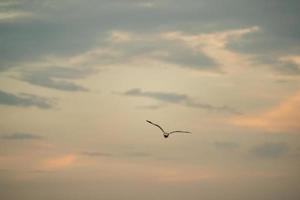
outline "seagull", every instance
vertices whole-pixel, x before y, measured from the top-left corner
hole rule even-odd
[[[163,136],[166,138],[168,138],[170,134],[175,133],[190,133],[192,132],[184,131],[177,131],[165,132],[163,128],[159,125],[152,122],[148,120],[145,121],[157,127],[163,132]]]

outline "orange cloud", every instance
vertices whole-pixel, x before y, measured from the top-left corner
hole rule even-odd
[[[52,170],[53,169],[59,169],[68,167],[73,164],[76,160],[76,156],[72,154],[68,155],[66,155],[53,158],[47,159],[42,162],[41,167],[44,169]]]
[[[255,116],[248,116],[236,117],[231,120],[232,123],[239,126],[244,126],[249,127],[258,128],[274,132],[291,132],[296,133],[296,132],[300,133],[300,91],[295,95],[290,97],[277,106],[267,111]]]
[[[291,55],[289,56],[282,57],[278,60],[285,62],[292,62],[292,63],[300,65],[300,56],[298,55]]]

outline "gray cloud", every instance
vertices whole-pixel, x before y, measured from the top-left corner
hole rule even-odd
[[[158,57],[158,58],[166,61],[172,63],[176,64],[180,66],[185,67],[196,69],[205,69],[210,70],[215,69],[217,68],[217,64],[211,59],[203,54],[199,52],[192,52],[190,48],[189,50],[179,47],[171,50],[167,56],[162,56]]]
[[[300,74],[300,66],[298,64],[291,62],[281,62],[283,61],[276,63],[273,65],[273,68],[279,73],[285,75],[295,75],[299,76]]]
[[[287,153],[289,149],[287,144],[285,143],[268,143],[270,142],[262,144],[256,146],[252,149],[250,151],[253,155],[262,158],[276,158]]]
[[[48,54],[71,55],[95,46],[96,41],[105,37],[105,33],[111,30],[128,30],[143,33],[155,33],[163,31],[181,30],[185,32],[198,33],[221,31],[227,29],[246,27],[257,25],[264,30],[259,34],[255,34],[244,40],[234,44],[232,48],[238,51],[263,54],[269,54],[274,51],[285,53],[295,51],[299,52],[299,33],[300,27],[298,23],[300,2],[293,0],[273,0],[271,4],[267,1],[227,0],[221,3],[217,0],[205,1],[188,0],[183,2],[178,0],[170,1],[153,1],[154,6],[149,10],[137,5],[136,1],[123,1],[92,0],[87,3],[79,1],[46,1],[23,0],[14,5],[8,1],[4,2],[5,9],[18,10],[35,14],[35,20],[0,24],[0,69],[5,69],[14,66],[16,62],[32,60]],[[190,54],[182,57],[171,56],[164,59],[197,67],[202,64],[206,64],[206,60]],[[281,23],[283,21],[288,23]]]
[[[93,151],[84,151],[86,152],[81,152],[81,154],[85,156],[98,157],[111,157],[114,155],[110,153],[97,152]]]
[[[154,59],[173,64],[183,67],[195,69],[200,70],[217,70],[218,68],[217,64],[210,58],[204,54],[198,51],[196,51],[181,44],[173,41],[169,41],[159,37],[155,34],[151,35],[147,34],[138,34],[134,37],[141,37],[130,41],[112,45],[108,43],[106,45],[113,49],[122,52],[118,59],[121,61],[125,61],[131,59],[137,58],[143,56]],[[116,57],[113,61],[115,62]]]
[[[22,77],[20,79],[31,84],[54,89],[66,91],[87,91],[87,89],[83,87],[69,81],[70,80],[83,78],[89,75],[94,71],[90,69],[78,69],[74,68],[58,67],[49,67],[47,68],[46,68],[34,71],[26,71],[22,73]]]
[[[149,98],[168,103],[179,104],[184,105],[190,107],[208,110],[215,111],[226,112],[234,114],[242,114],[238,111],[237,111],[233,108],[226,106],[213,106],[213,105],[196,102],[187,95],[185,94],[171,93],[163,92],[159,92],[143,91],[139,88],[134,88],[123,93],[123,95],[127,96],[140,97],[145,97]]]
[[[142,109],[156,110],[164,106],[162,105],[146,105],[142,106],[137,106],[137,108]]]
[[[134,88],[125,92],[124,95],[131,96],[143,97],[147,97],[162,101],[172,103],[180,103],[187,100],[188,98],[188,96],[184,94],[171,93],[161,92],[149,92],[145,91],[145,92],[138,88]]]
[[[162,50],[166,52],[166,54],[164,55],[160,55],[154,56],[154,58],[160,60],[174,64],[175,64],[181,67],[185,67],[200,70],[216,70],[218,69],[218,65],[210,58],[204,54],[200,52],[179,44],[173,41],[165,41],[161,40],[157,46],[157,50]]]
[[[261,55],[257,55],[253,61],[254,64],[267,64],[273,71],[274,72],[281,75],[295,76],[299,76],[300,74],[300,65],[294,62],[286,60],[280,60],[280,54],[276,56],[272,55],[259,54]]]
[[[195,102],[193,100],[189,99],[187,99],[186,102],[185,102],[187,106],[196,108],[209,110],[214,111],[219,111],[226,112],[234,114],[241,115],[242,113],[234,108],[224,105],[225,106],[216,106],[208,104]]]
[[[40,140],[45,138],[43,137],[35,134],[29,133],[15,133],[11,134],[5,135],[1,137],[2,139],[11,140]]]
[[[261,27],[262,31],[254,34],[245,35],[242,40],[228,44],[230,49],[240,52],[255,54],[257,58],[262,56],[271,58],[275,55],[299,53],[299,37],[298,14],[299,2],[292,0],[282,1],[274,0],[272,5],[264,1],[228,0],[219,7],[220,2],[215,0],[209,1],[202,1],[188,0],[184,2],[176,0],[171,3],[167,1],[153,1],[154,7],[148,10],[138,6],[136,1],[91,1],[87,4],[79,1],[45,1],[41,2],[28,0],[23,3],[12,4],[4,2],[5,9],[16,10],[34,13],[39,20],[34,19],[26,22],[16,22],[12,24],[0,24],[0,52],[0,69],[7,69],[14,66],[18,63],[34,60],[48,54],[73,55],[95,46],[96,41],[105,40],[106,33],[112,30],[128,30],[139,33],[155,33],[163,31],[181,30],[192,33],[199,33],[221,31],[227,29],[238,28],[256,25]],[[165,43],[161,41],[154,43],[153,41],[147,42],[143,41],[138,44],[131,43],[120,48],[124,56],[118,59],[123,60],[133,56],[138,56],[144,53],[149,54],[155,50],[166,50],[167,55],[154,56],[155,58],[189,68],[214,70],[218,68],[211,59],[200,53],[196,54],[187,48]],[[82,91],[86,89],[66,81],[48,79],[44,81],[36,80],[38,78],[26,77],[33,83],[71,91]],[[292,65],[288,67],[281,67],[275,66],[274,69],[280,73],[294,73],[298,74],[299,70]],[[239,12],[243,7],[247,7],[243,12]],[[288,23],[278,23],[282,21],[288,21]],[[75,12],[68,13],[69,9]]]
[[[21,93],[20,95],[16,95],[2,91],[0,89],[0,104],[5,105],[12,106],[29,107],[33,106],[44,109],[49,109],[54,107],[54,106],[53,102],[49,99],[37,96],[31,94]]]
[[[233,150],[238,148],[239,146],[239,144],[234,142],[230,142],[224,141],[223,142],[217,141],[218,142],[214,142],[215,147],[219,149]]]

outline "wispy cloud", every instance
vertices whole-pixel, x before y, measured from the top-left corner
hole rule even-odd
[[[88,50],[73,56],[60,58],[60,62],[55,62],[54,66],[50,61],[48,67],[44,67],[36,70],[28,71],[23,74],[22,80],[26,81],[33,84],[68,91],[83,91],[87,89],[69,81],[71,79],[81,79],[94,72],[90,73],[92,68],[94,69],[103,66],[119,63],[128,63],[141,60],[145,61],[150,60],[166,63],[176,66],[202,71],[208,71],[220,73],[224,69],[232,68],[234,66],[244,66],[249,65],[249,56],[235,52],[227,48],[227,44],[233,41],[238,40],[245,35],[257,31],[259,27],[250,27],[243,29],[226,30],[221,32],[216,32],[196,34],[192,35],[187,33],[179,32],[168,32],[143,34],[138,32],[118,31],[110,31],[106,38],[102,38],[101,43],[97,46]],[[76,74],[81,74],[81,76],[72,77],[64,76],[67,73]],[[52,73],[55,70],[62,72],[62,77]]]
[[[2,1],[4,2],[0,2],[0,23],[3,22],[7,23],[8,22],[12,22],[17,20],[28,19],[26,18],[31,18],[35,15],[32,12],[20,9],[21,2],[19,1]]]
[[[156,110],[163,107],[165,105],[161,104],[158,104],[160,105],[151,105],[137,106],[137,108],[142,109]]]
[[[219,149],[232,150],[237,149],[239,146],[239,144],[234,142],[230,142],[224,141],[220,142],[222,141],[217,141],[215,142],[214,143],[215,147]]]
[[[28,107],[34,106],[40,108],[45,109],[49,109],[54,107],[53,101],[49,99],[26,93],[22,93],[18,95],[13,94],[5,92],[0,90],[0,104],[5,105],[11,106]]]
[[[289,56],[284,56],[280,58],[279,58],[278,62],[272,65],[272,67],[280,73],[280,75],[284,75],[295,76],[295,75],[299,76],[300,74],[300,56],[296,55],[293,55]]]
[[[277,77],[278,78],[297,78],[300,74],[300,57],[299,55],[295,55],[291,54],[293,55],[271,55],[273,56],[267,55],[256,55],[255,59],[254,64],[261,67],[266,67],[272,72],[273,76]]]
[[[71,80],[77,79],[81,79],[93,73],[93,70],[89,69],[65,68],[67,67],[46,67],[48,68],[44,68],[31,71],[26,71],[22,72],[21,77],[20,79],[31,84],[49,88],[66,91],[86,91],[89,90],[81,86],[71,82]]]
[[[8,7],[17,5],[20,3],[17,1],[13,1],[9,0],[11,1],[4,1],[0,2],[0,8],[4,7]]]
[[[173,103],[179,103],[184,101],[188,99],[188,96],[184,94],[173,93],[161,92],[160,92],[142,91],[140,88],[135,88],[125,92],[124,95],[130,96],[145,97],[151,98],[162,101]]]
[[[169,103],[185,105],[185,106],[190,107],[202,109],[215,111],[226,112],[234,114],[241,114],[233,108],[226,106],[214,106],[209,104],[203,103],[195,102],[192,98],[185,94],[174,93],[168,92],[161,92],[147,91],[143,91],[139,88],[134,88],[123,93],[123,95],[127,96],[140,97],[145,97],[157,100],[162,102]]]
[[[20,132],[16,133],[5,135],[1,137],[2,139],[11,140],[41,140],[45,138],[43,137],[42,136],[30,133],[23,133]]]
[[[116,153],[111,153],[95,151],[85,151],[80,154],[84,156],[97,157],[127,157],[127,158],[131,157],[136,158],[149,157],[150,155],[149,153],[145,152],[132,151],[128,152]]]
[[[119,63],[128,63],[141,60],[153,60],[174,65],[174,66],[200,70],[218,71],[218,67],[214,61],[204,54],[188,47],[178,42],[171,41],[166,39],[159,34],[146,34],[124,31],[115,31],[110,32],[101,46],[90,50],[77,56],[74,56],[71,60],[76,63],[86,64],[96,66]]]
[[[202,167],[198,167],[197,169],[194,167],[187,166],[185,167],[180,167],[182,168],[174,167],[169,167],[155,168],[153,171],[153,176],[155,176],[159,182],[170,183],[179,183],[177,182],[183,183],[200,182],[204,180],[209,180],[214,179],[218,177],[220,177],[220,173],[215,170],[210,169],[206,169]]]
[[[204,103],[195,102],[195,101],[191,99],[187,99],[185,103],[186,106],[191,107],[202,109],[210,110],[213,111],[217,111],[229,113],[240,115],[242,114],[241,112],[234,108],[229,106],[224,105],[222,106],[215,106],[210,104]]]
[[[137,3],[137,6],[145,8],[150,8],[155,7],[155,3],[153,2],[147,1],[149,2],[144,1],[146,2],[141,2]]]
[[[240,40],[244,35],[258,31],[260,27],[254,26],[250,27],[241,29],[226,30],[221,32],[217,32],[196,34],[193,35],[178,31],[162,33],[162,37],[168,40],[175,41],[179,41],[198,52],[203,54],[214,61],[218,66],[222,68],[223,71],[229,72],[236,69],[238,67],[244,66],[245,67],[251,64],[250,56],[232,50],[227,47],[230,42]]]
[[[66,168],[73,165],[75,163],[77,156],[73,154],[67,154],[69,155],[64,155],[56,157],[46,159],[42,161],[39,167],[40,168],[43,170],[57,170]]]
[[[33,14],[29,12],[21,11],[13,11],[1,12],[0,10],[0,23],[3,22],[7,22],[14,21],[16,20],[29,18],[33,16]]]
[[[253,149],[250,150],[250,151],[253,155],[262,158],[276,158],[287,153],[289,149],[287,144],[285,143],[266,143],[255,146]]]
[[[256,115],[248,116],[242,116],[231,118],[230,122],[236,125],[241,126],[263,129],[268,131],[286,133],[286,132],[299,133],[300,131],[300,94],[299,92],[294,95],[288,98],[282,102],[278,105],[264,112],[260,113]]]
[[[81,155],[95,157],[109,157],[114,156],[113,154],[109,153],[100,152],[94,151],[84,151],[86,152],[81,152]]]

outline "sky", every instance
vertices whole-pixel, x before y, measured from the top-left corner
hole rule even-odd
[[[184,0],[91,0],[87,1],[73,0],[0,0],[0,198],[7,200],[92,200],[105,199],[110,200],[129,199],[158,200],[162,199],[215,200],[280,200],[285,199],[296,200],[300,198],[300,29],[299,19],[300,2],[295,0]],[[161,125],[166,131],[179,130],[189,131],[193,134],[172,134],[166,140],[158,128],[145,121],[150,120]]]

